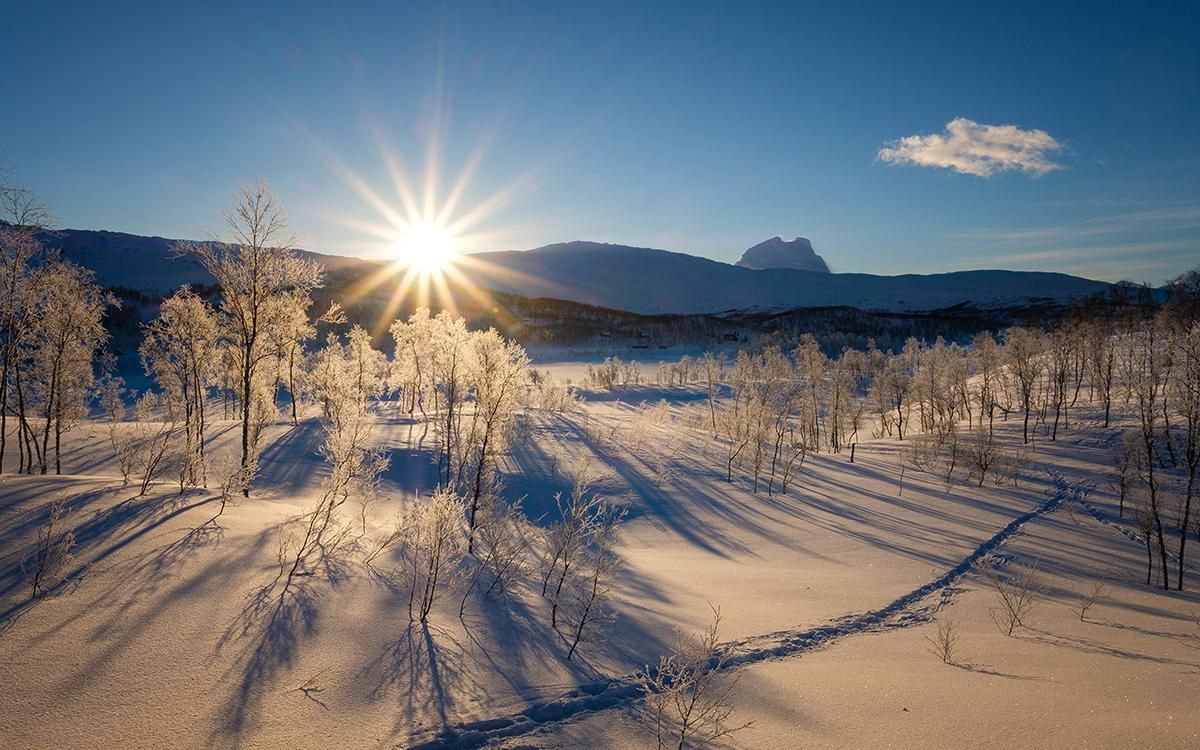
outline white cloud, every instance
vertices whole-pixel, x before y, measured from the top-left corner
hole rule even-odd
[[[960,117],[948,123],[943,134],[911,135],[878,149],[877,158],[888,163],[952,169],[960,173],[986,177],[1008,171],[1018,171],[1034,176],[1040,176],[1063,167],[1051,160],[1050,155],[1062,150],[1064,145],[1044,131],[1023,129],[1015,125],[985,125]]]

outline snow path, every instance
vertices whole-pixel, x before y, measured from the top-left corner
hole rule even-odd
[[[956,592],[951,586],[970,571],[976,563],[993,552],[1022,529],[1025,524],[1056,509],[1069,499],[1082,503],[1090,488],[1069,481],[1061,473],[1053,471],[1054,488],[1042,505],[1015,518],[1001,530],[983,542],[957,564],[937,578],[899,597],[880,609],[845,616],[815,628],[779,631],[730,642],[725,645],[734,652],[725,667],[735,667],[791,657],[820,648],[843,637],[859,633],[880,631],[923,623]],[[643,695],[636,675],[627,675],[581,686],[553,700],[537,704],[510,716],[464,723],[447,729],[431,740],[408,746],[413,750],[431,750],[477,748],[496,740],[529,734],[547,726],[566,722],[590,713],[617,708],[635,702]],[[917,606],[939,590],[943,594],[935,605]]]

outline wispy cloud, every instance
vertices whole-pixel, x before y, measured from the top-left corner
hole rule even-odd
[[[1084,219],[1077,223],[1018,229],[1001,229],[993,228],[973,230],[946,235],[947,239],[1019,242],[1049,242],[1077,240],[1083,238],[1152,231],[1169,231],[1200,228],[1200,205],[1189,204],[1122,213]]]
[[[1063,143],[1041,130],[1027,130],[1014,125],[986,125],[961,117],[948,122],[943,133],[905,136],[878,149],[877,158],[885,163],[951,169],[957,172],[986,178],[1002,172],[1016,171],[1037,177],[1062,168],[1050,156],[1065,149]]]
[[[946,239],[976,251],[956,259],[976,266],[1053,270],[1110,280],[1131,279],[1158,282],[1194,265],[1200,251],[1200,203],[1183,203],[1083,218],[1074,223],[1049,226],[1004,229],[986,228],[945,235]]]

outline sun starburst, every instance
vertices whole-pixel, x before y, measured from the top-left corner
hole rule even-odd
[[[437,138],[427,147],[425,172],[418,184],[411,180],[397,152],[388,146],[379,129],[375,131],[380,163],[386,168],[395,195],[388,194],[346,164],[339,156],[309,133],[334,173],[359,198],[354,209],[325,216],[370,240],[371,255],[388,259],[379,268],[353,284],[342,301],[348,308],[373,296],[375,305],[383,304],[372,332],[380,335],[403,310],[422,306],[445,309],[457,314],[463,305],[498,316],[502,314],[489,291],[474,280],[480,277],[494,278],[513,273],[496,267],[472,253],[511,241],[509,234],[482,227],[494,223],[497,213],[530,190],[536,181],[532,171],[472,204],[468,202],[470,184],[485,150],[478,147],[445,191],[441,189]]]

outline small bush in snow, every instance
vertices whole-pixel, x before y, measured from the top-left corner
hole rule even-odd
[[[42,597],[63,579],[74,558],[71,551],[75,544],[75,538],[73,530],[66,528],[64,520],[66,513],[65,503],[60,500],[52,504],[48,517],[37,533],[37,544],[34,553],[22,566],[24,575],[30,587],[30,599]]]
[[[958,621],[948,617],[938,618],[936,636],[926,638],[928,645],[928,650],[936,656],[945,664],[957,664],[957,647],[961,637]]]
[[[713,621],[699,637],[678,633],[675,646],[670,654],[659,658],[657,666],[644,669],[639,678],[649,709],[648,719],[653,722],[658,749],[708,746],[751,725],[730,723],[738,679],[731,679],[722,674],[730,656],[730,651],[719,642],[718,633],[721,617],[719,608],[713,607]]]
[[[1033,609],[1041,589],[1041,583],[1035,566],[1026,568],[1011,578],[1005,579],[993,567],[983,566],[981,570],[995,591],[1000,606],[990,610],[990,615],[1000,631],[1010,637],[1018,627],[1026,627],[1026,621]]]

